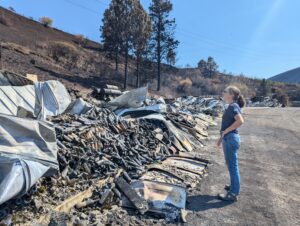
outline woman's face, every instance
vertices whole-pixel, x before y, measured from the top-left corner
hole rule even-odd
[[[225,89],[223,92],[223,100],[227,103],[231,103],[233,100],[233,96],[234,95],[230,94],[229,90]]]

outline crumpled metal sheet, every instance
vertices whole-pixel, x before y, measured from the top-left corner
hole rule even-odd
[[[34,83],[36,96],[35,107],[34,112],[38,119],[42,119],[45,120],[48,115],[51,116],[55,116],[60,114],[64,112],[67,108],[71,102],[71,98],[68,92],[63,84],[58,81],[50,80],[52,81]]]
[[[148,91],[148,86],[136,89],[135,89],[125,93],[109,102],[109,105],[114,106],[116,106],[120,108],[136,108],[141,107],[143,103],[146,99]]]
[[[85,101],[81,98],[79,98],[77,99],[71,103],[65,111],[64,113],[66,113],[76,115],[86,114],[87,112],[93,108],[93,106]]]
[[[115,111],[115,114],[119,117],[129,115],[137,115],[141,114],[142,115],[146,115],[154,113],[164,113],[167,111],[167,107],[166,104],[154,104],[156,105],[145,106],[138,108],[131,108],[119,109]]]
[[[31,113],[40,119],[45,119],[48,115],[52,116],[57,115],[63,113],[71,102],[70,96],[63,84],[58,81],[49,81],[45,82],[39,82],[34,85],[18,86],[0,86],[0,113],[5,114],[17,116],[20,109]]]
[[[181,209],[185,209],[186,201],[186,188],[178,185],[161,182],[155,181],[139,180],[131,182],[130,186],[149,203],[150,211],[157,212],[163,212],[167,210],[172,206]],[[130,206],[126,199],[123,199],[123,206]]]
[[[20,87],[16,86],[0,86],[0,113],[11,115],[15,115],[15,117],[18,113],[19,107],[21,107],[27,110],[32,112],[34,111],[35,103],[35,93],[34,86],[32,85],[29,85]]]
[[[51,124],[41,121],[0,114],[0,204],[1,204],[10,199],[26,193],[35,182],[42,176],[47,176],[52,174],[58,170],[56,137],[54,128]]]

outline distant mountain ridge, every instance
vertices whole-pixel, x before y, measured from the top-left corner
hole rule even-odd
[[[282,73],[277,75],[270,78],[268,79],[270,80],[280,82],[295,84],[300,84],[300,67],[293,69]]]

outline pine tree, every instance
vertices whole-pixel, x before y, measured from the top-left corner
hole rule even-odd
[[[198,68],[199,68],[202,74],[202,75],[206,76],[207,70],[207,64],[205,60],[203,59],[201,59],[198,64]]]
[[[214,76],[216,73],[218,69],[218,65],[217,64],[213,58],[214,57],[208,57],[207,64],[207,76],[211,78],[214,77]]]
[[[125,55],[124,83],[124,88],[127,89],[128,71],[128,63],[129,53],[132,49],[132,38],[133,18],[133,14],[135,7],[137,7],[138,0],[112,0],[109,6],[109,8],[105,11],[103,19],[103,24],[101,27],[102,37],[104,45],[104,49],[109,53],[109,55],[115,59],[116,69],[118,71],[119,57],[121,55]]]
[[[116,70],[118,71],[119,58],[121,51],[123,42],[122,39],[122,35],[121,31],[123,30],[121,21],[122,23],[124,12],[124,1],[122,0],[112,0],[110,4],[108,9],[105,10],[104,15],[102,21],[102,25],[100,29],[105,51],[106,51],[111,58],[114,58]]]
[[[134,16],[134,12],[137,8],[137,4],[139,3],[139,0],[123,0],[125,9],[121,24],[123,29],[120,31],[122,35],[123,45],[123,52],[125,56],[125,60],[124,79],[124,89],[128,88],[127,87],[128,77],[128,64],[129,54],[131,51],[133,47],[132,39],[133,39]]]
[[[169,65],[170,66],[174,66],[176,62],[176,51],[175,53],[174,49],[170,48],[167,53],[166,58],[166,60]]]
[[[151,20],[149,16],[140,3],[141,2],[137,2],[136,6],[133,13],[133,19],[134,17],[132,29],[133,33],[132,41],[133,43],[133,47],[136,59],[136,77],[137,75],[136,86],[139,87],[140,85],[140,64],[142,60],[142,58],[145,53],[148,42],[151,36],[151,31],[152,27],[151,24]]]
[[[267,81],[269,80],[263,79],[262,78],[260,86],[259,91],[262,96],[266,96],[270,95],[271,91],[271,87],[269,82]]]
[[[168,52],[173,51],[174,54],[177,47],[179,43],[174,37],[175,25],[176,27],[175,19],[169,19],[169,15],[172,10],[173,6],[170,0],[152,0],[149,10],[152,23],[152,33],[151,48],[154,50],[153,55],[157,63],[157,90],[159,91],[161,87],[161,65],[162,61],[166,59]]]

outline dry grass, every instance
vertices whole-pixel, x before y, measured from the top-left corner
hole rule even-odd
[[[248,97],[255,96],[257,88],[259,84],[258,80],[246,78],[242,76],[231,76],[222,74],[218,74],[212,79],[203,76],[201,70],[197,69],[182,69],[175,73],[169,72],[164,72],[162,76],[162,91],[159,93],[164,93],[168,95],[174,93],[176,96],[189,95],[197,96],[202,95],[220,95],[227,85],[235,85],[239,87],[244,95]],[[151,83],[151,87],[155,87],[156,82]]]
[[[48,45],[48,49],[50,56],[52,56],[57,62],[61,57],[66,58],[72,57],[74,55],[78,55],[79,53],[79,52],[76,46],[68,42],[60,41],[54,41],[49,43]]]
[[[0,18],[0,24],[7,26],[10,26],[11,24],[9,20],[8,20],[2,16]]]
[[[179,80],[179,85],[181,85],[187,87],[191,87],[193,84],[192,80],[189,78],[185,78],[187,79],[184,79],[180,81]]]
[[[78,44],[82,46],[85,46],[87,44],[87,40],[84,35],[80,34],[76,34],[78,35],[75,35],[75,42]]]
[[[53,20],[51,18],[47,17],[42,17],[39,19],[40,23],[41,23],[46,27],[51,27],[53,23]]]
[[[191,88],[193,84],[192,80],[189,78],[184,78],[186,79],[179,80],[179,84],[177,88],[177,91],[180,92],[184,93],[188,93]]]
[[[54,60],[58,63],[62,63],[71,69],[71,68],[75,67],[78,62],[80,58],[80,52],[76,46],[71,43],[62,41],[52,41],[48,46],[48,55]]]
[[[1,43],[1,45],[2,47],[7,49],[16,51],[17,52],[21,53],[25,55],[28,55],[32,53],[32,50],[31,50],[27,47],[14,43],[8,42],[5,42]]]
[[[99,64],[94,57],[94,56],[88,55],[84,49],[73,44],[69,42],[59,41],[54,41],[47,45],[47,55],[53,59],[56,63],[60,63],[66,67],[70,70],[71,69],[77,68],[88,72],[95,72],[96,70],[96,65]]]

